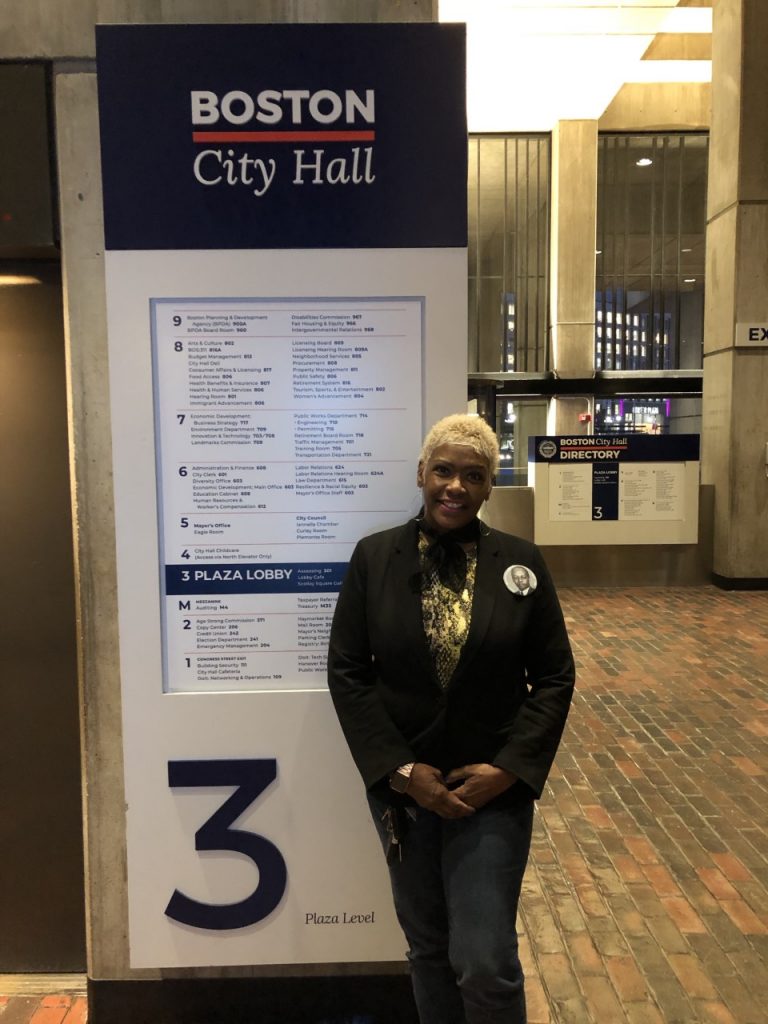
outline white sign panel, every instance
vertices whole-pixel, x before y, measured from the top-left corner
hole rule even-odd
[[[626,463],[619,466],[619,519],[626,521],[646,521],[683,520],[685,509],[685,466],[681,463],[655,465]]]
[[[424,426],[463,406],[466,308],[466,253],[461,250],[337,252],[322,261],[312,252],[107,253],[114,470],[123,704],[131,960],[132,967],[375,962],[403,959],[405,944],[392,908],[386,869],[357,772],[349,756],[318,667],[336,592],[172,595],[166,592],[166,565],[188,566],[198,559],[200,571],[215,571],[216,557],[271,570],[291,558],[298,562],[348,558],[358,535],[401,522],[420,507],[415,470]],[[263,303],[241,298],[256,279],[263,285],[265,308],[287,311],[310,304],[295,297],[295,282],[337,309],[398,309],[412,350],[382,361],[383,387],[396,371],[400,398],[375,413],[368,398],[344,402],[344,416],[325,407],[308,409],[309,420],[284,419],[285,445],[318,447],[326,431],[352,453],[345,460],[303,451],[288,464],[344,465],[350,472],[365,472],[388,451],[403,459],[402,489],[374,508],[364,503],[364,487],[333,506],[318,487],[303,511],[243,509],[242,514],[194,507],[190,467],[211,463],[218,467],[274,459],[279,480],[277,437],[267,439],[266,416],[286,417],[280,409],[194,406],[184,397],[191,384],[186,352],[176,353],[173,330],[164,338],[187,369],[168,372],[152,354],[161,336],[160,319],[212,305],[231,314]],[[212,782],[224,773],[247,795],[275,776],[229,828],[265,839],[279,851],[266,865],[276,906],[257,923],[213,928],[175,893],[214,909],[214,923],[237,921],[248,909],[233,910],[258,890],[262,866],[228,846],[229,831],[210,841],[225,845],[203,853],[196,849],[196,834],[239,788]],[[271,681],[244,679],[250,662],[284,657],[271,647],[247,652],[255,643],[294,643],[293,664],[307,656],[311,670]],[[186,512],[190,521],[227,524],[249,518],[254,525],[247,532],[207,536],[178,549],[192,527],[179,524]],[[189,635],[205,640],[211,661],[194,670],[196,647],[181,645]],[[166,656],[182,671],[170,690],[163,688]],[[285,499],[287,492],[254,490],[256,504]],[[290,533],[262,532],[268,517],[289,524]],[[363,344],[375,358],[374,344],[343,341],[345,352]],[[243,421],[194,419],[235,413]],[[296,367],[293,355],[284,357],[292,384]],[[272,358],[270,379],[277,382],[279,361]],[[248,445],[238,445],[239,429],[247,431]],[[220,589],[225,581],[208,580],[204,585]],[[410,287],[420,298],[401,300]],[[253,589],[269,581],[248,580]],[[326,505],[312,513],[309,502]],[[272,559],[251,558],[259,550]]]
[[[554,521],[589,521],[592,517],[592,467],[588,465],[568,466],[555,465],[550,469],[551,476],[549,494],[549,520]]]

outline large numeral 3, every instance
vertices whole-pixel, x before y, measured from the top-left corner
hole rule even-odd
[[[231,824],[267,789],[277,776],[276,759],[244,759],[236,760],[169,761],[169,787],[236,786],[235,791],[195,834],[195,849],[199,851],[229,850],[239,852],[250,858],[260,872],[256,889],[246,899],[230,904],[210,904],[197,901],[175,890],[165,911],[166,915],[176,921],[202,929],[221,930],[241,928],[262,921],[277,907],[286,889],[287,873],[285,861],[277,847],[270,840],[252,832],[230,828]]]

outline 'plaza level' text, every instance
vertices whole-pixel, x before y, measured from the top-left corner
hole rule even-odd
[[[233,125],[243,125],[253,121],[268,125],[277,125],[284,121],[293,125],[300,125],[310,122],[321,125],[329,125],[341,122],[350,125],[361,122],[372,125],[375,119],[375,94],[373,89],[366,90],[364,96],[348,88],[341,94],[329,89],[322,89],[314,92],[304,89],[279,90],[264,89],[253,97],[243,90],[232,90],[220,97],[212,91],[203,90],[190,92],[192,123],[197,126],[217,124],[221,120]]]

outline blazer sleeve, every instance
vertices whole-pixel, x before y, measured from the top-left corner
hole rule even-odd
[[[328,683],[337,715],[353,758],[368,789],[399,766],[415,760],[415,755],[390,717],[378,690],[375,665],[370,642],[367,617],[368,591],[368,562],[364,545],[361,541],[353,553],[339,596],[331,629],[328,659]]]
[[[552,580],[542,558],[537,551],[536,568],[538,582],[537,591],[522,600],[534,602],[528,625],[525,646],[525,669],[529,693],[512,722],[506,743],[494,758],[495,764],[511,772],[528,784],[537,796],[541,795],[562,735],[570,706],[575,682],[575,666],[562,612]]]

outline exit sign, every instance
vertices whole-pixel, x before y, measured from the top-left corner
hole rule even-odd
[[[762,323],[737,323],[735,331],[735,345],[739,347],[768,347],[768,322]]]

